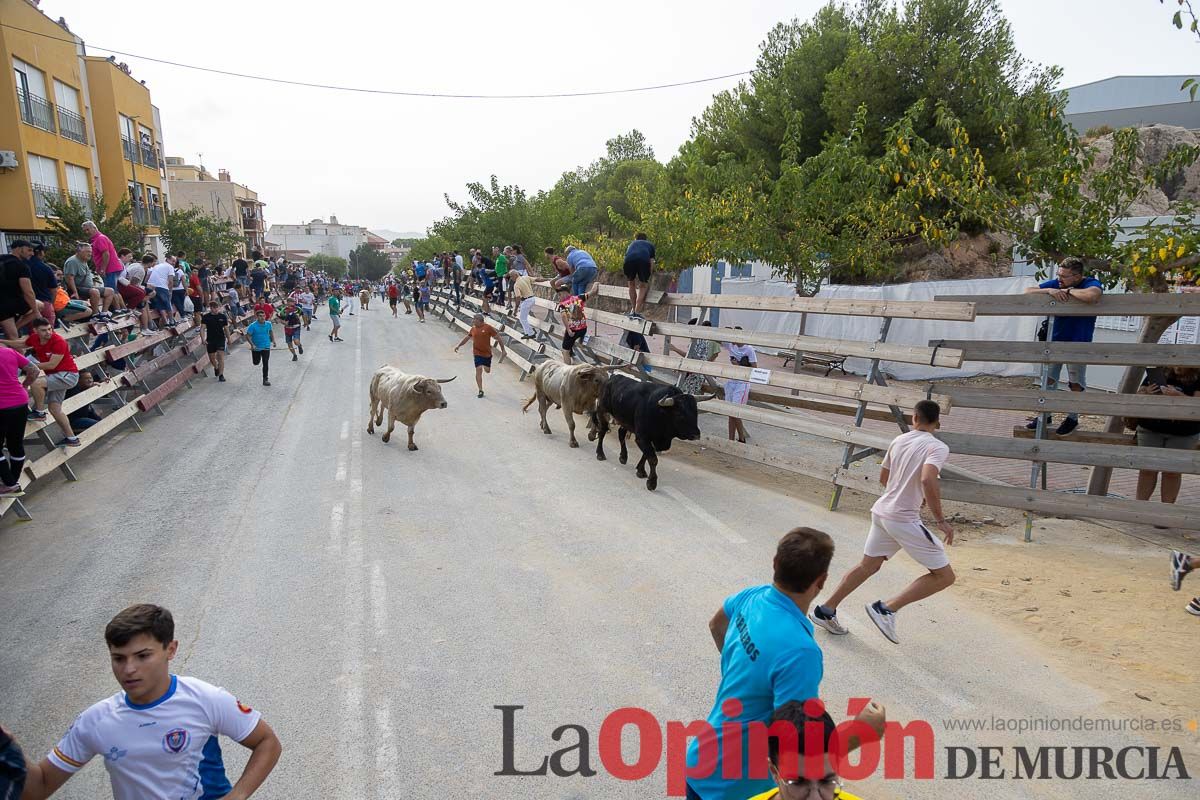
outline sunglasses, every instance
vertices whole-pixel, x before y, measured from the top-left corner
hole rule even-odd
[[[808,793],[804,796],[808,798],[816,797],[820,800],[834,800],[841,796],[842,783],[838,777],[832,775],[817,781],[812,781],[802,778],[790,780],[781,778],[781,782],[788,787],[807,787]]]

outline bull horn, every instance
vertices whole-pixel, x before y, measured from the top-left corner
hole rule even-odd
[[[442,384],[451,382],[456,379],[457,376],[454,376],[448,379],[435,379],[437,383]]]
[[[675,403],[674,396],[670,397],[666,397],[659,400],[657,405],[660,407],[673,407]]]
[[[696,402],[699,403],[707,401],[714,399],[717,395],[714,393],[709,394],[704,394],[696,395]]]

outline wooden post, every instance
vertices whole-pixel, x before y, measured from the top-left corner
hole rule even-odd
[[[1030,489],[1037,489],[1040,475],[1042,489],[1046,488],[1047,475],[1045,462],[1034,461],[1031,468]],[[1040,440],[1045,438],[1047,423],[1047,414],[1038,414],[1034,438]],[[1032,540],[1031,531],[1032,533],[1033,515],[1031,511],[1025,511],[1025,526],[1024,541],[1028,543]],[[1047,390],[1049,378],[1049,363],[1041,365],[1040,387],[1043,392]]]
[[[865,457],[875,450],[868,448],[855,455],[853,443],[847,441],[844,447],[841,465],[842,470],[847,469],[851,463]],[[873,358],[870,363],[867,379],[867,383],[874,383],[885,385],[879,370],[880,358]],[[862,426],[867,404],[866,399],[860,399],[855,413],[854,425],[857,429]],[[830,510],[836,510],[839,503],[843,487],[839,484],[835,484],[829,505]],[[886,341],[892,318],[886,316],[881,325],[878,342]],[[903,432],[907,430],[907,424],[897,406],[890,406]]]

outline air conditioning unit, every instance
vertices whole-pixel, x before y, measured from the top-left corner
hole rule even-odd
[[[0,168],[15,169],[18,165],[15,151],[5,150],[0,150]]]

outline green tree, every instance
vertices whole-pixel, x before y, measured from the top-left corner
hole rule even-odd
[[[60,265],[75,252],[74,242],[87,241],[82,225],[89,220],[95,222],[100,231],[109,237],[117,249],[128,248],[138,254],[145,248],[145,227],[133,221],[131,201],[123,192],[111,209],[102,195],[96,195],[93,204],[89,207],[72,196],[46,195],[49,212],[47,220],[51,235],[47,256],[51,262]]]
[[[364,243],[351,251],[348,263],[350,275],[357,278],[365,278],[371,280],[378,280],[392,271],[392,265],[386,255]]]
[[[306,259],[305,264],[307,269],[319,272],[323,271],[331,276],[339,278],[346,274],[348,265],[347,260],[337,256],[332,256],[318,253],[311,255]]]
[[[234,256],[242,242],[242,236],[233,223],[215,218],[198,208],[186,208],[167,212],[160,230],[167,249],[173,252],[183,251],[192,259],[198,251],[204,251],[208,259],[215,260]]]

